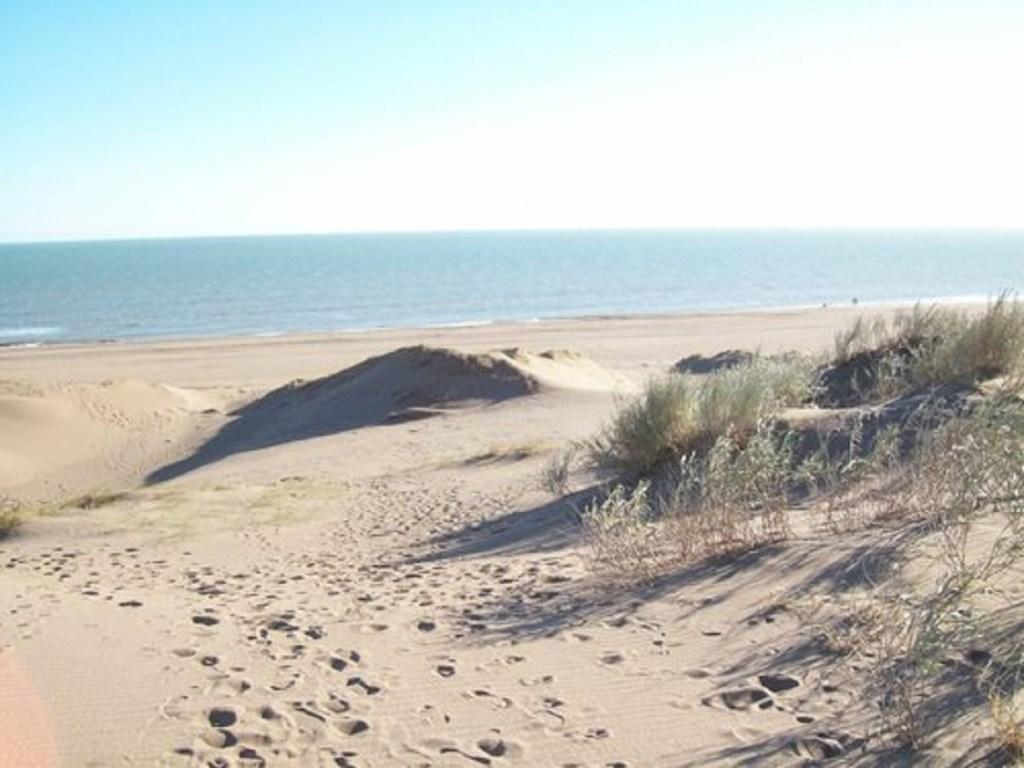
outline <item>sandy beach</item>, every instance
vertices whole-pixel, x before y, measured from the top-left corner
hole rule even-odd
[[[564,499],[543,488],[541,470],[559,448],[596,432],[620,399],[687,356],[741,350],[767,353],[828,348],[835,332],[860,316],[889,310],[845,307],[771,312],[593,319],[459,328],[0,350],[0,492],[31,510],[25,524],[0,546],[0,765],[646,766],[811,764],[835,756],[854,763],[871,719],[857,675],[800,652],[807,625],[797,608],[829,593],[871,531],[842,538],[811,532],[731,564],[687,570],[653,588],[616,588],[592,573],[577,519],[589,479],[575,477]]]

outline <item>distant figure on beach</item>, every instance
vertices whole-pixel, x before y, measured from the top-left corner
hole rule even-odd
[[[858,305],[858,298],[853,296],[852,303],[854,306]]]

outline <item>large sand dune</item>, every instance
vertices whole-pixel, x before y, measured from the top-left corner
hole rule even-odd
[[[231,420],[193,453],[148,475],[148,482],[163,482],[234,455],[376,425],[390,425],[437,416],[456,409],[497,403],[554,390],[610,391],[629,389],[629,380],[608,371],[580,355],[569,352],[547,352],[536,355],[517,349],[486,353],[464,353],[449,349],[413,346],[376,356],[343,371],[310,381],[296,381],[272,391],[233,411]]]

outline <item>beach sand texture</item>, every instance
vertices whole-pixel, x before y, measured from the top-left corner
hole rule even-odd
[[[591,766],[798,765],[836,757],[854,763],[870,716],[862,681],[802,651],[808,638],[791,604],[833,590],[845,564],[873,534],[797,538],[730,563],[690,569],[650,590],[615,588],[591,573],[577,522],[583,492],[559,499],[542,487],[541,470],[560,447],[596,432],[618,399],[685,357],[734,350],[824,349],[835,331],[866,310],[847,308],[760,313],[595,319],[435,330],[0,350],[0,492],[36,510],[17,534],[0,542],[0,765]]]

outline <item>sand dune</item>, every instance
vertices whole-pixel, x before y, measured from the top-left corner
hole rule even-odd
[[[136,381],[93,383],[32,384],[0,383],[0,493],[50,499],[85,489],[123,484],[139,477],[144,471],[178,450],[177,444],[194,431],[198,423],[221,408],[223,398],[214,394]]]
[[[536,355],[519,349],[473,354],[442,348],[411,346],[376,356],[343,371],[310,381],[296,381],[272,391],[232,412],[232,419],[191,455],[154,471],[146,479],[151,483],[169,480],[230,456],[376,425],[395,424],[437,416],[456,409],[486,405],[555,390],[609,391],[629,389],[630,381],[573,352],[555,350]]]
[[[422,409],[446,408],[496,402],[537,393],[545,389],[611,390],[628,387],[628,381],[577,353],[561,350],[535,354],[516,348],[486,353],[463,353],[452,349],[414,346],[402,348],[370,359],[335,374],[308,382],[298,381],[274,391],[245,407],[240,413],[263,411],[291,411],[303,418],[329,419],[338,423],[371,423],[375,421],[400,421]]]

